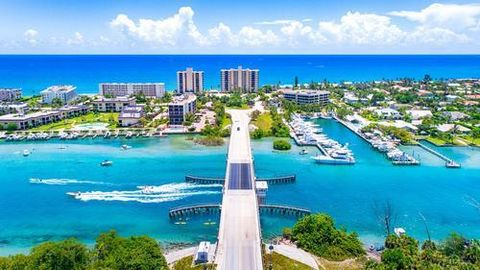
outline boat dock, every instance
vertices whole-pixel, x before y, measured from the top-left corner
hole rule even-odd
[[[185,176],[185,181],[189,183],[206,184],[219,184],[223,185],[225,181],[225,178],[217,177],[202,177],[196,176],[189,175]],[[262,181],[267,182],[268,185],[282,184],[286,184],[293,183],[296,181],[296,175],[287,175],[283,176],[274,177],[266,178],[257,178],[254,180],[258,181]]]
[[[221,213],[221,204],[200,204],[198,205],[184,206],[173,208],[169,210],[169,217],[172,219],[179,218],[183,218],[189,216],[195,215],[210,214],[217,214]],[[302,217],[311,214],[310,210],[304,208],[294,207],[281,205],[277,205],[259,204],[259,213],[274,214],[288,216]]]
[[[446,162],[445,165],[448,168],[459,168],[461,165],[453,160],[440,153],[425,145],[419,142],[418,145],[420,147],[430,153],[438,157]]]

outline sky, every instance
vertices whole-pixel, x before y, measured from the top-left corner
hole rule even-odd
[[[29,0],[0,0],[0,54],[480,54],[480,2],[460,1],[439,2],[419,0],[388,1],[384,0],[338,0],[334,1],[316,0],[248,0],[234,1],[202,0]]]

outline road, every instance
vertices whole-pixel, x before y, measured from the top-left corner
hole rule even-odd
[[[248,126],[250,121],[247,110],[231,110],[232,123],[225,182],[223,198],[217,249],[215,261],[218,269],[238,270],[245,269],[253,270],[263,269],[261,251],[261,237],[258,206],[255,191],[255,181],[253,164]]]

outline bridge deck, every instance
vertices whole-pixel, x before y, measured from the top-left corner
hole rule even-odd
[[[254,174],[248,126],[250,120],[246,111],[235,110],[231,111],[232,121],[230,142],[228,152],[228,161],[226,172],[226,179],[223,197],[217,248],[215,261],[218,269],[238,270],[243,269],[263,269],[261,251],[261,241],[258,205],[254,187]]]

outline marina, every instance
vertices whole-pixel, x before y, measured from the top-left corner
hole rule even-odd
[[[353,153],[348,148],[348,144],[342,145],[323,134],[321,128],[311,122],[304,120],[302,116],[294,114],[291,121],[288,124],[290,131],[290,135],[298,146],[313,146],[319,149],[322,155],[311,157],[315,162],[319,164],[342,165],[351,165],[355,164],[355,159]],[[298,154],[302,155],[306,154],[306,150],[302,148],[302,151]],[[308,119],[312,119],[310,116]]]

